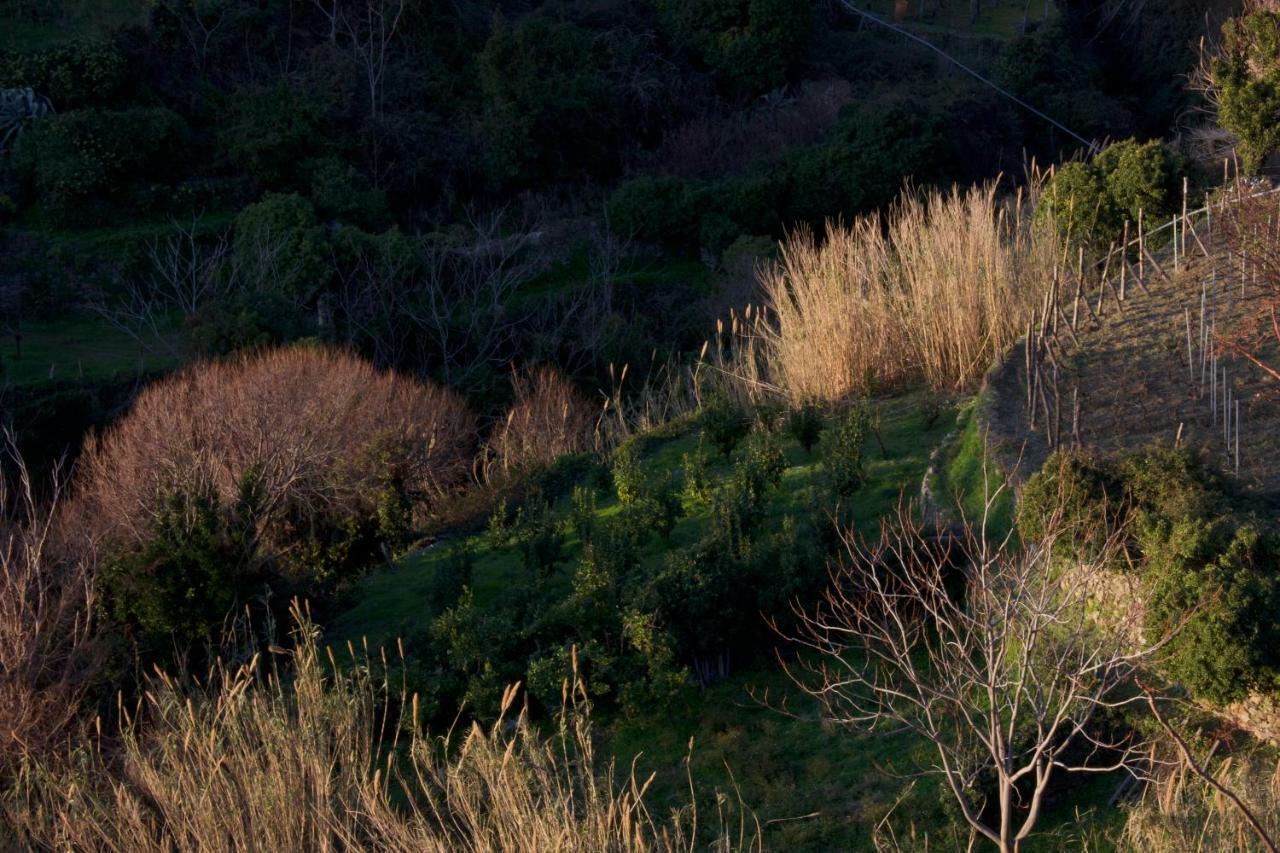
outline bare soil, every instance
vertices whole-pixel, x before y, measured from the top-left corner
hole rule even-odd
[[[1072,442],[1072,393],[1077,391],[1080,399],[1079,444],[1105,454],[1159,444],[1191,447],[1244,491],[1271,496],[1280,495],[1280,384],[1246,360],[1219,349],[1217,412],[1213,412],[1210,371],[1200,369],[1201,298],[1204,293],[1206,322],[1224,334],[1261,310],[1261,295],[1247,272],[1242,295],[1240,269],[1228,271],[1226,259],[1196,253],[1180,272],[1165,260],[1166,276],[1147,265],[1146,293],[1130,280],[1126,300],[1120,304],[1109,288],[1102,315],[1094,318],[1081,304],[1075,339],[1063,327],[1057,337],[1065,356],[1059,386],[1063,400],[1061,417],[1063,444]],[[988,444],[1019,481],[1041,465],[1049,452],[1042,422],[1032,432],[1027,420],[1024,355],[1019,345],[988,376],[989,397],[985,410]],[[1224,436],[1221,401],[1223,368],[1232,397],[1240,401],[1238,474],[1233,425],[1230,444]],[[1273,339],[1260,353],[1268,363],[1280,363],[1280,355]],[[1191,336],[1191,366],[1188,357],[1188,317]],[[1096,311],[1097,287],[1090,296]],[[1072,314],[1068,297],[1065,314]]]

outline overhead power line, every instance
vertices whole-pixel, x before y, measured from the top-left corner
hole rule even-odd
[[[1000,86],[974,69],[922,37],[883,18],[869,11],[860,9],[849,0],[839,0],[840,4],[850,11],[868,20],[899,34],[929,49],[971,76],[1000,94],[1086,146],[1091,152],[1097,149],[1097,144],[1087,139]]]

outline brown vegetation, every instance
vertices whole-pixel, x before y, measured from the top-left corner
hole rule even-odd
[[[486,731],[475,725],[465,732],[438,739],[417,726],[417,699],[398,693],[395,674],[366,654],[343,668],[323,656],[314,624],[295,606],[295,641],[285,655],[291,667],[287,679],[258,656],[242,667],[216,666],[204,688],[163,674],[152,679],[141,709],[121,725],[117,756],[90,749],[82,760],[62,767],[50,761],[27,772],[4,802],[7,820],[24,842],[68,850],[156,851],[216,849],[434,851],[653,851],[692,849],[697,826],[692,812],[660,819],[648,813],[644,801],[648,780],[620,776],[594,756],[588,713],[580,691],[566,684],[566,707],[551,735],[537,733],[523,713],[509,716],[517,689],[506,692],[505,718]],[[745,821],[732,836],[723,830],[714,849],[738,849],[751,843]]]
[[[143,542],[160,499],[177,488],[234,501],[243,477],[254,471],[260,478],[264,519],[308,519],[320,514],[339,520],[367,511],[382,477],[398,476],[409,493],[428,502],[461,483],[467,475],[475,424],[463,401],[452,392],[376,369],[358,357],[331,349],[296,347],[198,365],[144,389],[128,415],[115,427],[87,442],[76,481],[77,489],[67,522],[70,533],[120,542]]]
[[[1236,754],[1215,762],[1212,769],[1216,786],[1199,780],[1187,761],[1175,761],[1147,786],[1140,801],[1133,807],[1124,826],[1121,849],[1136,851],[1211,851],[1267,849],[1267,840],[1280,839],[1280,760],[1260,752]],[[1255,816],[1265,834],[1260,838],[1257,827],[1250,825],[1250,815]],[[1248,809],[1243,811],[1233,798],[1238,798]]]
[[[18,763],[43,754],[72,733],[84,693],[91,685],[101,657],[93,616],[95,605],[95,563],[89,552],[75,559],[54,557],[49,544],[53,513],[38,506],[21,460],[14,454],[17,487],[11,490],[0,476],[0,779],[5,779]]]
[[[965,191],[906,192],[884,221],[877,215],[857,218],[849,227],[829,222],[823,241],[802,227],[783,246],[781,263],[762,270],[763,309],[734,320],[730,371],[754,387],[772,389],[793,400],[816,399],[835,401],[869,390],[922,379],[935,390],[972,387],[996,357],[1025,332],[1026,323],[1050,286],[1061,249],[1053,236],[1032,229],[1020,203],[1002,204],[993,184]]]
[[[558,371],[546,365],[521,372],[514,372],[512,377],[515,401],[495,430],[486,447],[486,475],[509,474],[529,467],[549,464],[562,455],[580,452],[591,447],[596,412],[590,401]]]

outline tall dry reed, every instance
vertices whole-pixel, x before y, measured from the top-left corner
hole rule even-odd
[[[1132,808],[1124,826],[1120,849],[1140,853],[1174,851],[1246,851],[1263,849],[1257,835],[1248,825],[1238,808],[1225,796],[1200,780],[1184,764],[1177,764],[1148,785],[1141,800]],[[1274,753],[1259,752],[1255,754],[1239,754],[1216,762],[1209,768],[1218,781],[1242,799],[1272,839],[1280,839],[1280,762]]]
[[[483,466],[487,478],[511,474],[523,469],[549,464],[562,455],[581,452],[590,448],[598,409],[556,369],[544,365],[513,373],[512,380],[515,400],[495,429],[485,448]]]
[[[1026,201],[999,199],[995,183],[966,190],[906,192],[886,215],[861,216],[848,226],[829,222],[821,240],[803,226],[783,244],[780,262],[760,270],[763,305],[733,319],[726,350],[718,346],[716,356],[725,370],[749,385],[793,400],[816,399],[834,402],[870,390],[921,381],[940,391],[971,387],[999,354],[1017,339],[1050,286],[1062,251],[1052,234],[1032,229]]]
[[[218,666],[203,685],[161,674],[153,678],[137,712],[126,717],[113,745],[86,747],[66,763],[31,764],[3,802],[14,842],[58,849],[140,853],[175,850],[582,851],[638,851],[692,849],[695,837],[694,812],[658,819],[645,807],[646,784],[596,756],[582,690],[566,686],[566,710],[541,734],[522,713],[511,714],[517,689],[506,692],[503,719],[486,731],[478,726],[443,737],[431,737],[416,724],[417,698],[406,698],[388,673],[386,657],[364,656],[341,668],[321,650],[317,629],[296,605],[294,642],[282,669],[257,657],[241,667]],[[753,833],[743,821],[732,835],[722,831],[712,849],[752,847]]]
[[[40,756],[78,734],[82,698],[93,685],[103,658],[94,616],[96,564],[92,551],[73,555],[57,554],[50,545],[52,520],[58,499],[57,483],[49,505],[36,501],[29,476],[9,437],[5,437],[5,454],[14,474],[12,486],[0,471],[0,790],[16,765],[32,756]]]

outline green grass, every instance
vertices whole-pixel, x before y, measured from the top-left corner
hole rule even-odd
[[[655,776],[648,801],[660,814],[688,803],[690,782],[696,790],[702,827],[717,823],[717,794],[745,805],[761,823],[766,848],[790,850],[872,850],[872,829],[889,813],[896,837],[909,849],[947,849],[962,848],[966,836],[954,834],[937,777],[912,777],[936,760],[928,744],[902,732],[860,732],[821,723],[814,705],[769,658],[740,662],[732,676],[704,690],[688,689],[669,705],[634,716],[596,717],[603,751],[616,757],[624,774],[634,758],[638,779]],[[873,434],[864,447],[868,480],[853,506],[858,532],[873,536],[881,518],[895,509],[902,496],[915,497],[933,449],[956,424],[954,410],[926,428],[917,397],[878,400],[883,451]],[[366,637],[371,646],[386,645],[423,627],[432,616],[423,601],[433,576],[448,556],[448,545],[438,545],[401,560],[397,566],[372,573],[356,586],[350,608],[329,623],[328,640],[336,645]],[[1029,849],[1052,851],[1087,829],[1095,849],[1108,849],[1098,835],[1117,826],[1124,814],[1105,805],[1118,779],[1081,777],[1088,782],[1057,797],[1040,823],[1045,832]],[[496,547],[488,533],[468,539],[475,551],[474,592],[479,605],[499,598],[506,587],[528,582],[528,575],[511,547]],[[818,459],[787,439],[784,482],[773,494],[767,526],[809,508],[808,491],[819,475]],[[697,446],[697,429],[690,428],[642,442],[644,466],[652,473],[680,470],[683,454]],[[706,510],[692,504],[666,543],[656,537],[645,547],[644,560],[660,560],[665,551],[695,542],[707,528]],[[946,471],[952,483],[972,483],[977,457],[971,408]],[[599,494],[598,515],[606,519],[620,510],[617,501]],[[563,566],[573,567],[581,545],[570,537]],[[561,570],[548,583],[567,585],[570,568]],[[713,474],[724,475],[730,466],[720,459]],[[789,715],[776,709],[785,696]]]
[[[22,323],[20,346],[11,330],[6,329],[0,341],[0,383],[16,386],[25,386],[62,381],[102,381],[175,367],[178,360],[161,347],[145,349],[131,336],[100,318],[92,316],[75,316],[55,322]]]
[[[150,4],[142,0],[41,0],[37,3],[25,3],[20,0],[0,1],[0,48],[39,49],[79,38],[101,38],[121,27],[145,22]],[[32,7],[38,5],[55,7],[55,12],[35,16],[14,11],[26,5]]]
[[[904,850],[964,850],[967,833],[954,830],[940,777],[919,774],[938,760],[935,752],[924,740],[900,731],[866,732],[820,722],[816,706],[776,667],[761,667],[743,672],[648,716],[612,721],[603,732],[606,746],[624,769],[635,759],[636,776],[642,780],[654,773],[649,803],[674,807],[688,802],[690,782],[696,792],[701,815],[715,817],[717,792],[748,807],[761,824],[765,849],[794,851],[875,850],[873,830],[885,817]],[[1083,847],[1079,840],[1087,835],[1095,852],[1114,849],[1105,837],[1118,835],[1125,813],[1107,804],[1121,777],[1111,774],[1070,776],[1071,787],[1046,803],[1046,811],[1026,849],[1046,853]],[[786,714],[776,707],[786,697]]]
[[[894,510],[903,495],[915,499],[932,450],[946,433],[951,420],[944,416],[927,430],[915,396],[878,401],[884,451],[874,437],[869,435],[864,448],[867,482],[850,505],[857,532],[870,536],[876,532],[880,519]],[[376,571],[361,581],[352,593],[352,606],[329,624],[329,636],[338,643],[367,637],[372,645],[386,644],[420,624],[423,613],[423,592],[449,553],[448,544],[438,544],[400,560],[394,567]],[[821,473],[816,449],[808,455],[789,437],[783,445],[788,463],[780,487],[774,491],[764,524],[775,529],[787,515],[794,517],[808,511],[811,491]],[[528,581],[516,549],[498,544],[486,533],[467,541],[475,553],[474,588],[477,604],[489,603],[503,588]],[[667,551],[696,543],[704,534],[708,526],[707,508],[686,498],[686,516],[679,521],[667,542],[656,536],[646,544],[641,558],[659,562]],[[645,442],[644,465],[653,475],[681,469],[683,455],[697,448],[699,434],[693,429],[675,436]],[[599,495],[596,514],[604,520],[622,509],[614,496]],[[581,544],[571,533],[567,539],[562,567],[573,567],[581,552]],[[725,477],[731,463],[715,454],[712,476]],[[562,569],[549,582],[567,584],[570,569]],[[562,499],[558,509],[564,508],[568,499]]]
[[[1003,475],[1000,469],[988,456],[975,411],[975,404],[971,403],[959,414],[959,433],[948,451],[935,485],[938,500],[948,502],[958,512],[959,516],[975,524],[981,522],[986,508],[987,495],[1000,487]],[[1007,488],[996,497],[987,520],[988,533],[994,539],[1002,539],[1013,527],[1013,495]]]

